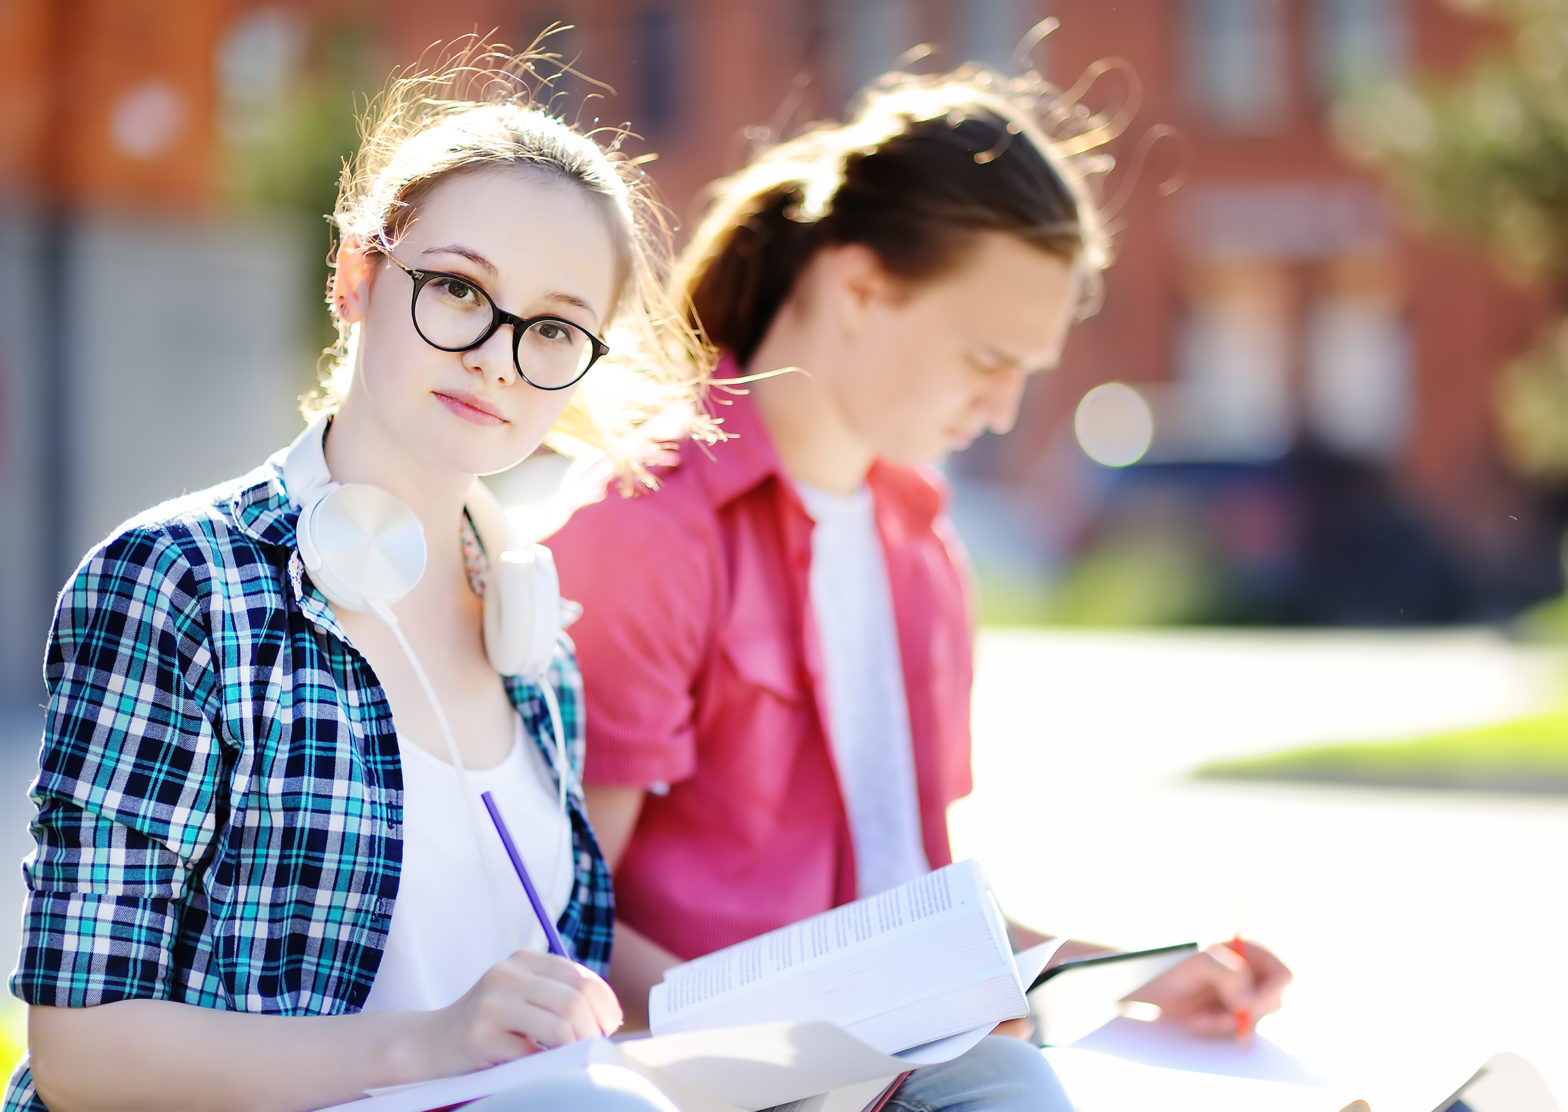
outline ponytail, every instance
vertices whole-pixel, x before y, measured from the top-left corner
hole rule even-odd
[[[744,205],[717,208],[708,215],[697,238],[709,248],[703,256],[685,255],[676,274],[677,288],[686,288],[689,323],[702,333],[707,343],[733,354],[743,366],[751,359],[768,326],[788,297],[796,277],[819,245],[819,222],[801,219],[799,209],[803,186],[799,181],[781,181],[762,193],[744,198]]]
[[[998,231],[1080,265],[1091,276],[1108,263],[1107,243],[1096,210],[1074,166],[1039,125],[1041,83],[1008,82],[984,70],[967,69],[930,79],[903,74],[886,76],[851,122],[820,125],[764,151],[745,169],[717,183],[707,212],[673,270],[674,290],[686,300],[689,319],[710,343],[747,365],[808,262],[820,248],[838,244],[864,244],[890,273],[910,283],[931,280],[960,262],[982,231]]]

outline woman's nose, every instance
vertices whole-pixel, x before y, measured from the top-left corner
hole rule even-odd
[[[481,343],[461,354],[465,367],[480,372],[488,379],[502,385],[508,384],[516,378],[518,373],[513,354],[513,334],[511,324],[503,324]]]

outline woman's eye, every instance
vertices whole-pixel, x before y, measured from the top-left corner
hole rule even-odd
[[[561,323],[550,321],[540,321],[533,326],[533,331],[538,338],[547,342],[554,343],[569,341],[571,337],[571,329]]]
[[[432,284],[443,297],[451,301],[466,304],[480,301],[480,294],[476,287],[466,281],[453,277],[442,276],[435,279]]]

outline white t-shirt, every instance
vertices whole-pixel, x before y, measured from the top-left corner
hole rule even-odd
[[[455,767],[412,744],[399,742],[404,784],[403,858],[399,885],[386,945],[363,1011],[426,1010],[447,1006],[469,990],[485,971],[512,952],[511,936],[500,921]],[[499,764],[487,769],[467,769],[486,853],[507,914],[523,947],[545,952],[545,938],[523,888],[478,796],[490,790],[553,922],[564,912],[574,880],[569,822],[561,812],[556,784],[536,746],[525,736],[519,717],[511,750]]]
[[[828,729],[855,850],[858,896],[886,890],[929,871],[921,831],[908,709],[890,587],[870,489],[865,486],[847,497],[797,483],[803,503],[814,521],[809,592],[820,644],[828,706]]]

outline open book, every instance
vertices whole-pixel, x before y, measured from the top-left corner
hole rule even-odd
[[[670,969],[649,996],[650,1030],[656,1035],[743,1024],[824,1021],[833,1023],[867,1045],[888,1054],[1028,1013],[1025,989],[1008,942],[1005,921],[978,864],[966,861],[944,867],[901,886],[765,934]]]
[[[471,1074],[372,1092],[367,1099],[336,1107],[357,1112],[419,1112],[506,1092],[525,1093],[529,1082],[562,1071],[579,1071],[597,1063],[621,1065],[647,1076],[685,1112],[736,1112],[800,1101],[802,1112],[861,1112],[906,1070],[955,1058],[976,1044],[1000,1021],[1027,1013],[1024,989],[1046,965],[1059,943],[1052,941],[1015,955],[1009,950],[1003,917],[977,864],[965,862],[945,867],[891,891],[856,902],[670,969],[650,997],[652,1037],[587,1040]]]

